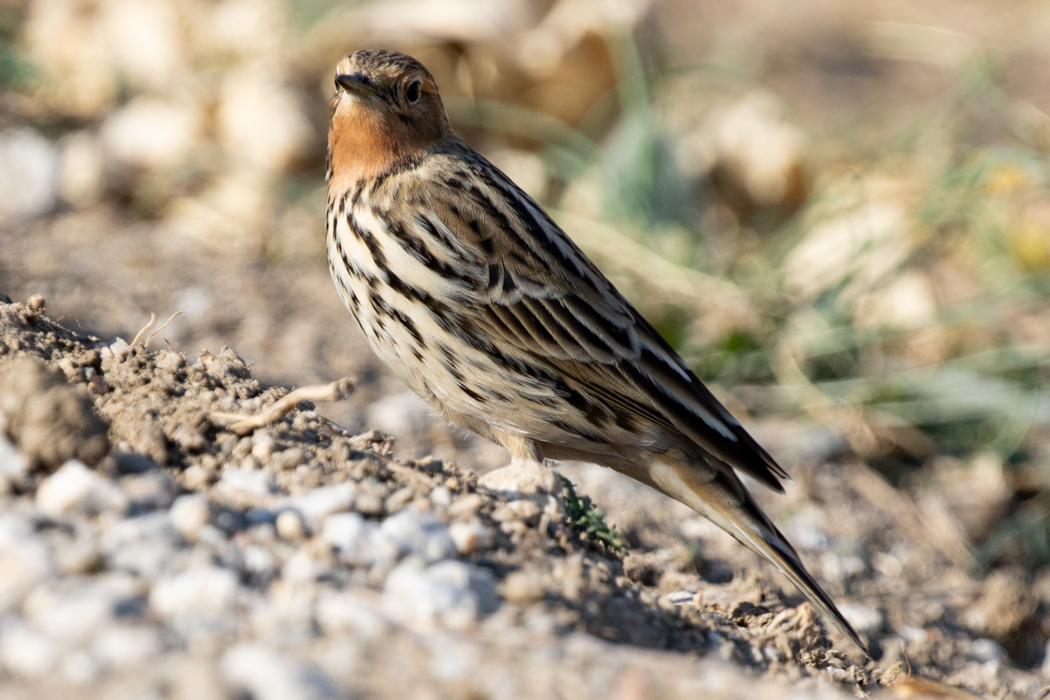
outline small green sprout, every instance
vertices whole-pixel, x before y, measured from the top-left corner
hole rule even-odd
[[[563,476],[559,476],[564,487],[563,503],[572,531],[584,533],[590,542],[600,544],[605,551],[621,556],[626,553],[627,544],[625,539],[615,526],[606,523],[604,514],[596,507],[588,496],[578,494],[573,483]]]

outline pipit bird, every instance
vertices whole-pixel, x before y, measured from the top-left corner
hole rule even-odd
[[[864,649],[859,637],[804,566],[792,546],[757,505],[735,471],[740,471],[781,494],[786,472],[750,436],[664,340],[531,197],[452,132],[434,78],[420,62],[406,55],[381,50],[362,50],[345,57],[337,66],[328,141],[327,257],[338,292],[373,349],[405,383],[453,424],[503,445],[515,460],[579,460],[611,467],[691,507],[778,568],[844,633]]]

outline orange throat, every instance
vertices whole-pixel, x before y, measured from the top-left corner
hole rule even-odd
[[[329,193],[341,193],[353,189],[359,181],[372,179],[388,169],[398,158],[403,151],[396,134],[389,129],[382,116],[355,102],[344,102],[333,111],[328,138],[331,173]]]

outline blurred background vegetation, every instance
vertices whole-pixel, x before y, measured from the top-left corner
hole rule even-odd
[[[32,222],[79,219],[99,212],[161,232],[168,248],[193,245],[212,258],[272,274],[291,264],[323,276],[324,147],[333,66],[358,47],[387,47],[414,54],[435,72],[455,128],[547,207],[739,416],[751,418],[762,435],[795,431],[796,460],[865,460],[899,488],[930,487],[920,509],[971,551],[974,566],[1019,562],[1032,570],[1050,562],[1050,303],[1050,3],[946,0],[848,2],[708,0],[0,0],[0,221],[12,240],[39,235]],[[47,277],[0,255],[0,292]],[[83,261],[98,241],[38,238],[40,257],[57,245],[83,245]],[[183,294],[174,304],[192,308],[199,297]]]

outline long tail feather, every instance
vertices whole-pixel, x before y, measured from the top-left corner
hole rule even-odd
[[[652,457],[649,474],[653,485],[668,495],[682,502],[713,522],[755,553],[769,561],[780,571],[843,633],[850,639],[870,658],[871,654],[856,632],[838,609],[830,597],[805,568],[797,553],[785,537],[759,508],[736,475],[731,471],[678,462],[666,454]]]

